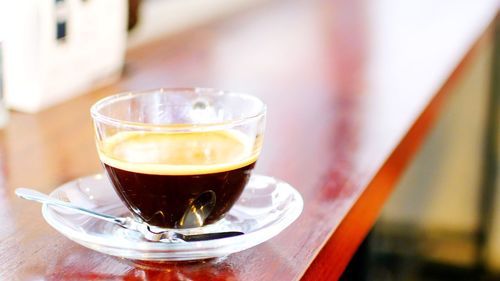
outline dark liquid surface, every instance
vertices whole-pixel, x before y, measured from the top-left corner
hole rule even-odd
[[[204,224],[212,223],[222,218],[224,214],[228,212],[232,205],[237,201],[249,179],[252,170],[255,162],[240,168],[221,172],[196,175],[162,175],[139,173],[116,168],[105,163],[103,164],[118,194],[130,210],[149,224],[160,227],[169,228],[178,228],[193,227],[185,225],[186,212],[193,210],[193,206],[203,205],[205,209],[211,210]]]

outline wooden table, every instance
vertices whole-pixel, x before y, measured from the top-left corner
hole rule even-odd
[[[133,50],[128,53],[126,71],[120,81],[36,114],[12,113],[10,122],[0,135],[0,223],[0,280],[177,280],[295,280],[302,277],[307,280],[334,279],[339,277],[358,246],[370,229],[395,183],[435,120],[451,88],[477,47],[488,42],[498,7],[497,0],[469,1],[465,0],[425,1],[269,1],[232,18]],[[68,240],[45,223],[40,212],[40,205],[18,199],[12,192],[18,186],[31,186],[46,192],[71,179],[101,171],[94,145],[89,108],[98,98],[120,91],[172,86],[200,86],[245,91],[261,97],[268,105],[268,123],[264,149],[256,171],[283,179],[296,187],[304,197],[305,207],[301,217],[280,235],[263,244],[220,260],[143,266],[89,250]]]

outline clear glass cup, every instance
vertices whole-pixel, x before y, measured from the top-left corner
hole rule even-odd
[[[265,125],[266,106],[262,101],[252,95],[197,88],[183,88],[181,89],[162,89],[132,93],[123,93],[104,98],[92,106],[91,113],[94,123],[98,154],[118,196],[135,217],[153,226],[164,228],[188,228],[199,227],[216,222],[224,216],[238,199],[248,181],[261,150]]]

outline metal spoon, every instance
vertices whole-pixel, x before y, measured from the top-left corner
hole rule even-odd
[[[183,242],[190,242],[219,239],[236,236],[244,234],[243,232],[233,231],[196,234],[190,234],[188,235],[169,230],[163,230],[150,226],[145,223],[129,217],[118,217],[93,211],[61,200],[56,199],[33,189],[25,188],[17,188],[14,193],[21,198],[47,204],[71,209],[83,214],[99,219],[116,224],[127,229],[141,232],[143,234],[144,238],[151,241]]]
[[[183,228],[187,228],[200,227],[204,225],[205,221],[214,209],[216,201],[216,195],[214,191],[210,190],[204,192],[199,195],[193,201],[189,206],[182,217],[179,224]]]

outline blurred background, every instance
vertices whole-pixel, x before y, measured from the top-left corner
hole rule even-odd
[[[438,121],[410,166],[403,175],[385,207],[377,223],[358,251],[344,276],[345,280],[500,280],[500,185],[498,179],[498,163],[500,148],[498,129],[499,124],[498,105],[500,73],[499,69],[498,26],[496,46],[490,44],[481,47],[471,66],[466,69],[460,81],[454,89]]]
[[[500,280],[500,185],[497,179],[500,144],[498,136],[498,105],[500,84],[498,30],[495,44],[482,44],[471,64],[463,73],[436,125],[417,156],[401,179],[375,226],[360,248],[343,276],[343,280]],[[270,4],[271,0],[217,0],[205,1],[183,0],[66,0],[10,1],[0,0],[0,71],[2,99],[1,124],[8,122],[8,109],[18,112],[37,113],[96,88],[111,84],[134,69],[134,65],[126,60],[126,54],[158,40],[188,36],[192,29],[218,21],[237,18],[253,9]],[[255,33],[264,32],[265,25],[257,25]],[[356,26],[348,32],[364,32]],[[224,52],[232,47],[228,43]]]
[[[147,0],[114,0],[98,1],[76,0],[7,1],[3,0],[0,3],[0,39],[3,43],[4,96],[8,107],[25,112],[36,112],[82,93],[97,86],[109,84],[119,78],[125,64],[125,53],[127,49],[132,49],[152,41],[174,35],[212,21],[219,20],[264,1],[260,0],[244,0],[230,1],[216,0],[208,2],[197,1]],[[33,82],[24,83],[27,79]]]

